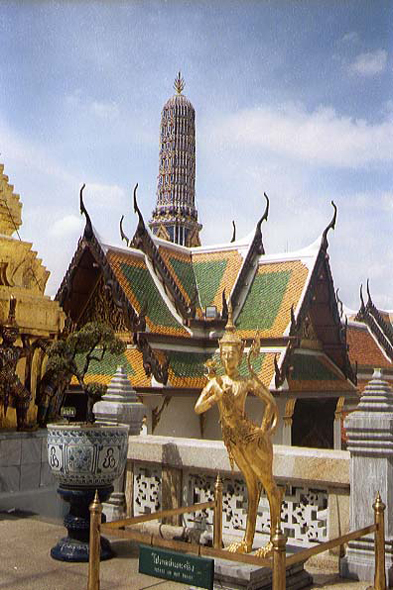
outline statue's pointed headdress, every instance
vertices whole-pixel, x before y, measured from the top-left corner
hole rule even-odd
[[[226,325],[224,334],[219,341],[219,345],[228,344],[236,344],[244,349],[244,342],[236,333],[236,328],[233,322],[233,314],[232,303],[229,297],[228,304],[228,319]]]

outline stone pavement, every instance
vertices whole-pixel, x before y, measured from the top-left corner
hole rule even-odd
[[[55,561],[49,556],[49,550],[65,532],[65,527],[41,517],[0,513],[0,590],[87,590],[87,564],[73,564]],[[138,549],[136,545],[125,541],[112,541],[118,557],[101,563],[101,590],[143,590],[153,588],[157,590],[186,590],[186,585],[164,581],[138,573]],[[315,584],[312,588],[339,590],[365,590],[370,584],[340,579],[332,570],[332,560],[330,559],[317,568],[313,566],[307,568],[314,577]]]

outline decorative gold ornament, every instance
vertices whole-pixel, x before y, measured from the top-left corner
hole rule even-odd
[[[247,356],[250,375],[243,378],[239,373],[239,366],[243,357],[244,343],[238,336],[233,322],[232,307],[229,301],[228,308],[228,319],[225,332],[219,343],[221,362],[225,372],[224,376],[218,376],[214,366],[208,365],[208,383],[203,390],[195,406],[196,413],[201,415],[217,403],[219,412],[223,438],[229,457],[232,469],[235,462],[244,476],[248,492],[248,511],[245,536],[242,541],[230,544],[227,550],[231,552],[247,553],[251,552],[255,533],[257,512],[261,488],[260,483],[266,492],[269,501],[271,521],[271,537],[280,523],[281,501],[281,493],[274,480],[272,468],[273,460],[273,448],[271,439],[278,423],[278,407],[271,393],[260,380],[252,368],[251,359],[259,355],[259,338],[257,334]],[[265,409],[260,427],[249,419],[245,412],[245,404],[247,396],[251,391],[265,403]],[[266,556],[272,552],[272,544],[270,541],[255,553],[259,556]]]
[[[175,80],[174,84],[174,88],[178,94],[181,94],[184,89],[185,85],[185,81],[184,80],[181,76],[181,72],[179,71],[178,75]]]

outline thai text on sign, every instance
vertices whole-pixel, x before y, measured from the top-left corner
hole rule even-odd
[[[193,556],[173,551],[155,548],[150,546],[140,545],[139,566],[139,572],[152,576],[170,580],[203,588],[209,590],[213,590],[214,566],[214,560],[212,559]]]

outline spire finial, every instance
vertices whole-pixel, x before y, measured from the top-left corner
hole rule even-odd
[[[226,326],[226,330],[233,332],[235,331],[235,327],[233,321],[233,310],[232,303],[230,298],[229,296],[227,307],[228,305],[228,318]]]
[[[224,334],[219,341],[220,349],[223,345],[234,344],[240,347],[242,354],[245,344],[242,340],[236,333],[236,328],[233,321],[233,311],[232,304],[230,296],[227,301],[227,313],[228,317],[226,325]]]
[[[174,83],[174,87],[177,93],[180,94],[181,94],[185,86],[185,82],[181,75],[181,72],[179,71]]]

